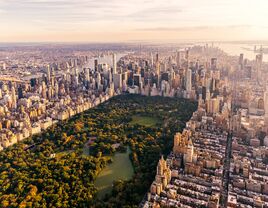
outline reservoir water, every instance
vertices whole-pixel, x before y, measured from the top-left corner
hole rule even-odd
[[[103,198],[104,196],[112,191],[113,181],[120,180],[129,180],[132,178],[134,171],[132,164],[129,158],[130,150],[129,146],[126,152],[124,153],[117,153],[112,157],[113,161],[112,163],[107,165],[100,173],[95,181],[94,185],[97,187],[98,191],[98,198]]]

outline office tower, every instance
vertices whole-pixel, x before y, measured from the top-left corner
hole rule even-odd
[[[109,84],[113,81],[112,78],[113,78],[112,75],[111,70],[109,70],[108,75]]]
[[[8,86],[5,84],[2,85],[2,90],[3,92],[7,92],[8,90]]]
[[[181,63],[181,56],[180,51],[177,51],[176,57],[176,61],[177,67],[180,67]]]
[[[122,74],[113,74],[114,89],[116,90],[117,89],[121,89],[122,87]]]
[[[188,63],[189,59],[189,50],[188,48],[185,52],[185,58],[187,61]]]
[[[51,77],[54,77],[55,75],[55,68],[53,67],[51,67]]]
[[[211,58],[211,68],[212,70],[216,70],[217,68],[217,58]]]
[[[186,73],[186,91],[189,92],[192,90],[192,70],[190,69],[188,69]]]
[[[195,67],[198,71],[200,66],[200,61],[198,60],[197,59],[195,66]]]
[[[73,67],[77,67],[78,63],[77,65],[77,59],[74,59],[73,62]]]
[[[160,85],[161,78],[160,77],[160,63],[158,62],[156,62],[156,68],[157,82],[157,87],[161,86]]]
[[[161,74],[161,80],[164,80],[168,82],[169,80],[169,73],[167,72],[165,72]]]
[[[13,85],[11,90],[12,102],[12,106],[13,108],[17,108],[17,101],[15,88]]]
[[[97,71],[98,69],[98,59],[95,59],[94,62],[94,70]]]
[[[141,82],[141,75],[139,74],[134,74],[133,77],[135,87],[136,86],[140,86]]]
[[[187,70],[189,67],[189,50],[188,48],[185,52],[186,68]]]
[[[170,71],[170,81],[169,79],[170,83],[172,83],[175,77],[175,73],[173,68],[171,68]]]
[[[113,74],[117,74],[117,64],[116,55],[117,54],[113,53]]]
[[[59,87],[59,94],[61,95],[65,95],[66,92],[69,93],[69,83],[66,83],[66,87],[64,83],[61,83]]]
[[[238,64],[239,70],[244,70],[244,54],[241,53],[239,57],[239,61]]]
[[[96,79],[97,89],[100,89],[101,81],[101,76],[99,72],[98,71]]]
[[[57,80],[55,83],[55,97],[58,98],[59,90],[59,86]]]
[[[47,67],[47,78],[48,84],[50,81],[51,75],[50,66],[49,64]]]
[[[155,65],[154,64],[153,52],[152,54],[151,52],[151,66]]]
[[[245,77],[251,79],[252,77],[252,66],[247,65],[247,66],[244,67],[245,75]]]
[[[244,61],[244,54],[242,52],[239,57],[239,65],[243,65]]]
[[[167,68],[167,63],[164,63],[162,66],[162,70],[160,70],[166,72],[168,67]]]
[[[122,75],[122,80],[125,81],[123,80],[127,81],[128,79],[128,73],[127,72],[123,72]]]
[[[53,93],[52,87],[50,84],[48,87],[48,93],[47,93],[49,101],[52,97],[53,95]]]
[[[89,68],[85,68],[84,72],[85,74],[85,80],[88,82],[90,78],[89,72]]]
[[[256,68],[257,76],[256,74],[257,77],[256,78],[259,83],[260,79],[260,73],[262,68],[262,64],[263,54],[261,53],[259,54],[257,54],[256,57]]]
[[[75,76],[78,76],[78,72],[79,72],[78,68],[75,68],[74,71]]]
[[[37,83],[36,78],[32,78],[31,77],[30,82],[31,87],[35,87],[36,85],[36,81]]]
[[[159,54],[157,52],[156,57],[156,62],[159,62]]]
[[[79,79],[78,75],[75,75],[73,78],[73,82],[74,80],[73,84],[76,86],[80,85],[79,84]]]
[[[220,107],[220,103],[218,98],[213,98],[207,101],[207,112],[210,113],[214,114],[219,113]]]
[[[46,99],[47,95],[46,97],[46,85],[44,81],[42,83],[41,90],[42,98]]]
[[[264,93],[264,101],[265,115],[265,124],[268,129],[268,86],[267,84],[266,89]]]
[[[4,61],[3,66],[3,70],[6,70],[6,63]]]
[[[71,81],[70,69],[68,65],[67,67],[66,76],[66,81],[69,82]]]
[[[18,98],[20,99],[24,97],[23,93],[23,89],[20,85],[18,88]]]

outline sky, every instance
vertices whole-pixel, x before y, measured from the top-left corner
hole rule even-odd
[[[0,42],[130,42],[147,41],[176,42],[193,40],[200,41],[226,41],[249,40],[268,40],[268,0],[154,0],[0,0]]]

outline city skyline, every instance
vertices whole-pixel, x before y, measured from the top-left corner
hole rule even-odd
[[[174,0],[165,1],[155,0],[139,0],[135,1],[109,0],[111,1],[104,0],[100,1],[92,0],[88,1],[84,0],[79,1],[69,0],[0,0],[0,20],[3,32],[0,35],[1,42],[114,42],[149,41],[168,42],[172,41],[176,42],[186,40],[217,40],[221,41],[240,40],[267,40],[268,31],[267,14],[268,4],[265,0],[260,0],[253,2],[248,0],[244,1],[240,0],[231,1],[231,0],[216,2],[211,0],[199,1],[195,0],[178,2]]]
[[[268,24],[267,20],[268,2],[264,0],[126,0],[0,0],[0,207],[6,208],[21,207],[91,208],[126,207],[153,208],[167,207],[196,208],[268,208]]]

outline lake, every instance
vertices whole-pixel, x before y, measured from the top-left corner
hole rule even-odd
[[[129,146],[126,153],[117,153],[112,157],[113,161],[112,163],[107,165],[100,173],[95,181],[94,185],[97,187],[98,191],[98,198],[102,198],[107,194],[111,192],[112,190],[113,181],[118,180],[130,180],[134,174],[134,170],[131,162],[129,158],[130,150]]]

